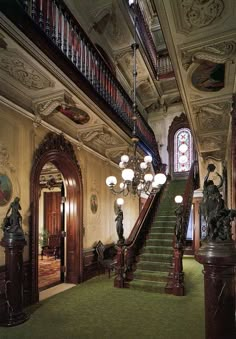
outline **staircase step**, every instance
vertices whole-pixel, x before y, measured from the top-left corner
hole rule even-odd
[[[160,293],[165,293],[165,290],[166,282],[156,282],[144,280],[137,280],[135,279],[130,282],[130,288],[133,289],[141,290],[146,291]]]
[[[173,247],[171,246],[152,246],[146,245],[143,250],[143,253],[152,253],[169,254],[169,255],[173,254]]]
[[[164,272],[168,272],[174,269],[170,262],[161,262],[155,261],[157,262],[143,261],[139,261],[137,264],[137,269],[143,270],[158,271]]]
[[[173,236],[172,234],[172,238],[162,239],[164,238],[160,239],[161,238],[153,239],[149,239],[146,241],[146,245],[149,246],[167,246],[171,247],[172,245],[172,240]]]
[[[150,234],[149,232],[148,239],[160,239],[171,240],[172,242],[173,236],[173,232],[169,233],[163,233],[155,232],[151,232]]]
[[[173,255],[168,254],[152,253],[142,253],[140,256],[140,261],[157,262],[161,262],[170,263],[171,265],[172,261]]]
[[[167,272],[159,271],[161,272],[156,271],[138,270],[137,269],[134,273],[134,279],[139,280],[155,281],[164,282],[168,282],[168,274]]]

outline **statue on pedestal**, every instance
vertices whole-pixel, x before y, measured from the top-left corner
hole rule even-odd
[[[10,205],[2,224],[2,228],[4,232],[4,237],[23,238],[24,238],[24,235],[22,227],[22,217],[19,211],[21,210],[20,202],[20,198],[16,197]]]
[[[116,229],[118,236],[119,240],[118,238],[118,244],[123,244],[125,239],[124,240],[123,231],[124,233],[123,224],[123,210],[122,212],[120,205],[118,208],[118,212],[116,218],[115,217],[116,225]]]
[[[206,221],[207,227],[207,240],[232,240],[231,227],[231,222],[236,215],[236,211],[225,208],[224,201],[221,194],[219,190],[223,183],[223,179],[221,175],[216,172],[217,175],[220,179],[220,185],[215,185],[213,180],[209,180],[209,174],[215,171],[215,164],[209,164],[207,168],[208,172],[204,180],[203,193],[203,199],[201,205],[201,211]]]

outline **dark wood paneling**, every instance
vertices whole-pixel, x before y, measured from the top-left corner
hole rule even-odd
[[[61,192],[44,192],[44,229],[46,229],[51,235],[60,234],[61,230],[61,214],[60,210],[61,202]]]

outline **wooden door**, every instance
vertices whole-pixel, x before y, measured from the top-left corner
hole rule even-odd
[[[44,192],[44,224],[45,228],[49,233],[50,235],[59,234],[61,233],[61,213],[60,209],[61,203],[61,192]]]

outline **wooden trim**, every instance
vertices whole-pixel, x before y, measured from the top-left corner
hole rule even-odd
[[[38,283],[38,232],[39,206],[38,202],[40,191],[39,179],[42,168],[48,162],[52,162],[58,169],[63,174],[65,189],[67,193],[67,198],[66,202],[67,206],[66,225],[67,223],[67,261],[66,265],[67,269],[67,282],[72,283],[78,283],[83,281],[82,251],[83,247],[82,241],[83,237],[83,203],[82,180],[81,172],[72,146],[62,135],[57,135],[53,133],[49,133],[42,142],[35,153],[30,182],[31,188],[30,207],[31,205],[31,219],[30,226],[31,232],[30,243],[31,247],[30,250],[32,267],[31,268],[32,279],[31,288],[31,303],[37,302],[39,298]]]

